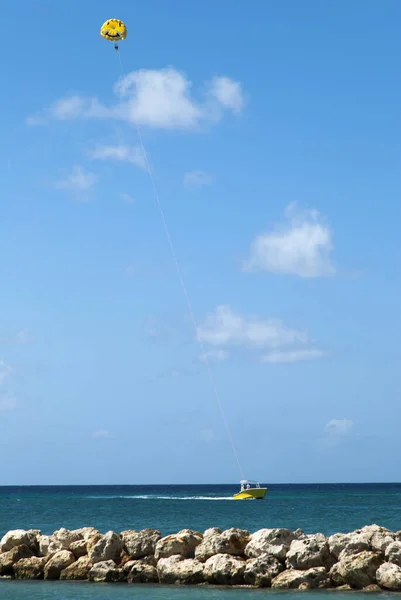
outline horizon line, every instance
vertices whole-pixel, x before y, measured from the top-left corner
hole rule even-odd
[[[81,483],[77,484],[71,483],[55,484],[57,483],[37,484],[0,484],[0,488],[11,487],[113,487],[117,486],[132,487],[146,487],[169,486],[188,486],[186,487],[194,486],[233,486],[238,485],[238,481],[234,483],[229,483],[93,483],[87,484]],[[285,485],[292,486],[303,485],[301,486],[310,485],[384,485],[400,485],[401,481],[365,481],[361,482],[349,481],[332,481],[330,482],[273,482],[265,484],[274,486]],[[262,480],[259,480],[259,483],[266,483]]]

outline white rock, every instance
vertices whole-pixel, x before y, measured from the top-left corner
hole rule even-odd
[[[202,542],[195,548],[195,558],[203,562],[215,554],[228,554],[236,556],[244,556],[244,550],[250,538],[249,531],[233,528],[232,528],[222,532],[218,530],[214,532],[208,531],[207,535],[203,537]]]
[[[155,557],[157,561],[161,558],[167,558],[174,555],[180,555],[184,558],[190,558],[194,557],[195,549],[201,542],[203,538],[201,533],[186,529],[184,529],[178,533],[161,538],[157,543],[155,549]]]
[[[378,569],[376,575],[377,581],[379,585],[383,588],[396,591],[401,590],[401,566],[391,563],[383,563]]]
[[[38,547],[38,554],[41,556],[47,556],[55,553],[63,549],[62,543],[53,536],[45,535],[41,535],[37,537]]]
[[[18,529],[16,530],[12,530],[5,534],[1,540],[0,545],[0,553],[6,552],[17,546],[24,545],[28,546],[33,551],[37,550],[37,537],[38,533],[41,533],[36,530],[27,530]]]
[[[0,554],[0,576],[9,575],[13,575],[13,565],[17,562],[22,559],[31,558],[33,554],[31,549],[27,545],[14,546],[11,550],[4,553]]]
[[[228,554],[218,554],[211,557],[204,563],[204,578],[210,583],[224,585],[238,585],[242,584],[244,580],[245,562],[235,557]]]
[[[62,550],[55,553],[46,563],[44,570],[44,578],[51,580],[59,579],[61,571],[65,569],[70,565],[76,561],[75,557],[72,552],[66,550]]]
[[[195,559],[183,559],[181,555],[176,555],[166,558],[161,558],[157,564],[157,571],[160,583],[173,584],[199,584],[204,582],[204,577],[203,573],[204,567],[203,563]]]
[[[159,579],[157,570],[154,565],[148,564],[144,561],[140,560],[133,561],[129,561],[124,567],[124,571],[127,565],[130,564],[128,571],[127,576],[128,583],[158,583]],[[167,559],[160,559],[163,560],[169,560]]]
[[[76,530],[72,531],[65,528],[61,528],[53,533],[53,538],[59,542],[64,549],[69,549],[72,542],[74,542],[83,539],[82,534]]]
[[[119,562],[121,553],[123,548],[123,542],[119,535],[110,530],[98,540],[89,550],[89,558],[93,564],[112,560],[116,563]]]
[[[345,534],[339,533],[333,535],[328,538],[329,550],[334,557],[339,558],[341,554],[355,554],[365,550],[370,550],[371,548],[370,542],[371,536],[367,533],[362,533],[359,529],[359,532],[354,532]]]
[[[81,539],[71,543],[69,548],[71,552],[73,552],[74,555],[77,559],[83,557],[87,555],[87,543],[85,539]]]
[[[373,551],[380,552],[384,554],[386,551],[387,547],[394,543],[396,537],[386,534],[379,533],[375,533],[371,539],[371,546]]]
[[[90,570],[88,574],[89,580],[96,582],[118,582],[124,580],[124,574],[122,570],[117,568],[115,562],[112,560],[105,561],[100,561],[94,564]]]
[[[60,580],[87,580],[92,565],[88,557],[84,556],[85,557],[79,557],[77,561],[73,563],[61,571],[60,576]]]
[[[216,527],[212,527],[205,530],[203,536],[204,538],[209,536],[222,533],[222,531],[220,528]]]
[[[124,531],[120,534],[123,541],[124,548],[127,554],[133,558],[138,559],[155,553],[156,544],[162,537],[160,531],[151,529],[145,529],[139,532],[132,530]]]
[[[284,567],[278,559],[271,555],[265,554],[253,559],[249,559],[246,563],[244,574],[244,580],[246,584],[261,587],[269,587],[273,578],[274,578],[284,570]]]
[[[335,585],[347,584],[354,588],[360,589],[372,584],[376,583],[376,571],[383,561],[379,554],[369,551],[363,551],[357,554],[343,555],[339,562],[334,565],[330,572],[332,580]]]
[[[323,566],[329,568],[334,564],[335,560],[330,553],[327,539],[322,533],[308,536],[303,539],[295,540],[292,542],[288,552],[287,551],[286,565],[288,569],[307,570],[311,568]]]
[[[78,539],[83,539],[87,541],[95,535],[100,533],[96,528],[88,526],[89,527],[85,527],[70,531],[72,532],[70,533],[76,534],[80,536]]]
[[[13,567],[15,579],[42,579],[43,577],[44,569],[46,561],[46,558],[40,557],[32,557],[30,558],[20,559]]]
[[[391,563],[395,564],[401,567],[401,543],[400,541],[396,541],[391,544],[390,544],[386,547],[385,554],[386,560]]]
[[[275,528],[273,529],[262,529],[257,531],[251,535],[250,540],[245,549],[245,555],[249,558],[255,558],[263,554],[273,554],[274,556],[284,558],[284,555],[288,550],[293,540],[297,539],[297,535],[293,532],[289,530],[280,528]],[[272,546],[276,546],[278,548],[277,553],[272,550]]]
[[[287,570],[281,573],[272,580],[271,585],[272,589],[299,589],[297,588],[305,589],[324,588],[329,587],[329,582],[328,575],[324,567],[316,567],[306,570],[299,570],[293,569]]]

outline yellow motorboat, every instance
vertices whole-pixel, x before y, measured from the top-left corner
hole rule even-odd
[[[263,499],[268,491],[267,488],[261,487],[259,483],[255,481],[249,480],[241,480],[240,483],[241,487],[240,492],[236,493],[233,497],[235,500],[248,499]]]

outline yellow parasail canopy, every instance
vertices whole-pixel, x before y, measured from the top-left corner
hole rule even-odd
[[[127,35],[127,29],[125,25],[121,20],[115,19],[108,19],[102,26],[100,30],[101,36],[106,39],[113,42],[118,42],[125,39]]]

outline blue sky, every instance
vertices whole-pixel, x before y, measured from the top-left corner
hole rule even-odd
[[[18,1],[2,10],[7,22],[18,22],[19,38],[8,42],[2,76],[9,92],[0,95],[2,114],[0,233],[2,291],[0,297],[0,446],[5,457],[0,470],[0,484],[203,483],[235,482],[239,476],[167,242],[145,158],[149,161],[198,326],[198,336],[212,371],[245,475],[268,482],[353,481],[399,481],[400,365],[400,196],[401,6],[398,0],[335,2],[317,0],[247,3],[229,0],[201,2],[142,0],[136,2],[72,1],[68,3]],[[98,35],[102,22],[115,17],[126,21],[129,36],[120,45],[122,71],[113,46]],[[142,133],[146,158],[138,139],[136,123]]]

